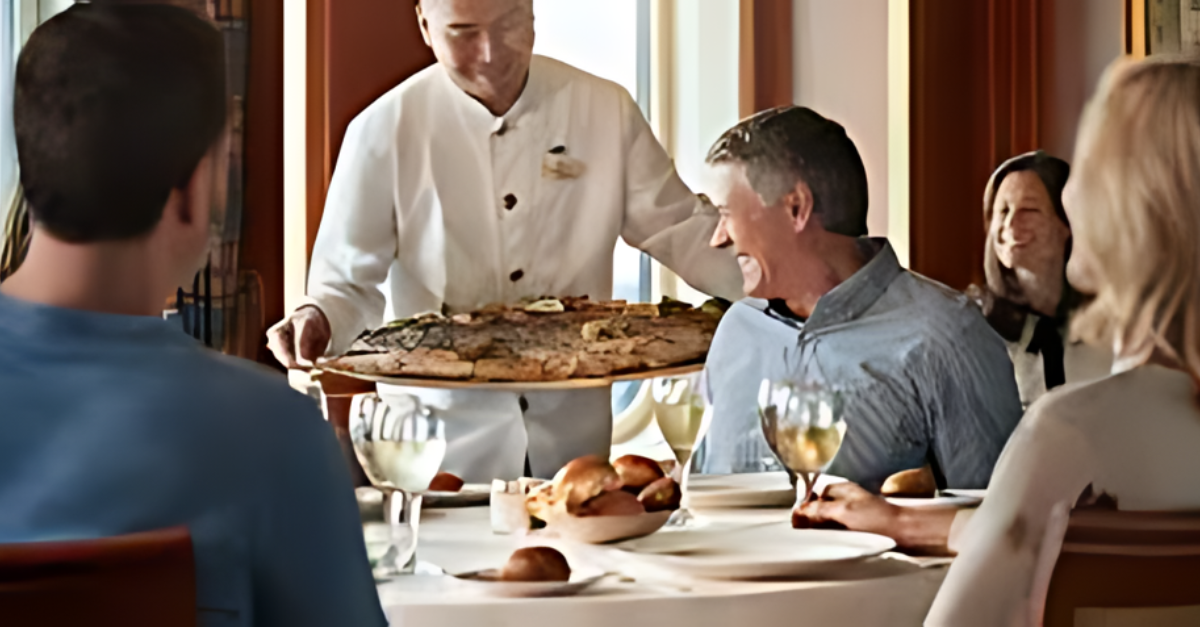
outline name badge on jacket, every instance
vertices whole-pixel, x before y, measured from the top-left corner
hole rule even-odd
[[[542,176],[549,179],[564,180],[579,178],[586,170],[586,165],[581,161],[567,155],[565,147],[557,146],[544,155],[542,167]]]

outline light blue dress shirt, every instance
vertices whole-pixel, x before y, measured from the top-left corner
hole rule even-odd
[[[318,627],[386,625],[366,555],[360,520],[347,467],[331,430],[312,401],[290,389],[283,377],[206,349],[160,319],[102,314],[40,306],[0,295],[0,543],[96,538],[186,524],[194,545],[199,625],[208,626]]]
[[[877,490],[890,474],[931,463],[942,487],[985,488],[1001,451],[1022,416],[1022,408],[1005,344],[965,295],[900,267],[891,245],[881,239],[863,239],[871,260],[849,279],[821,298],[807,322],[775,312],[766,301],[747,299],[734,304],[721,321],[706,363],[707,391],[714,406],[713,422],[705,441],[702,470],[707,473],[743,473],[780,468],[761,431],[757,397],[764,378],[822,382],[841,389],[846,396],[847,437],[828,472]]]

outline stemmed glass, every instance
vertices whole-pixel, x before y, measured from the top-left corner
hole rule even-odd
[[[695,525],[695,518],[688,508],[688,485],[693,452],[704,436],[711,421],[711,408],[707,407],[699,388],[701,377],[699,373],[685,376],[656,378],[650,383],[656,421],[666,441],[671,448],[678,463],[681,504],[668,521],[667,526],[677,527]]]
[[[846,431],[843,394],[818,383],[797,383],[792,381],[767,379],[762,382],[758,402],[764,435],[770,447],[783,465],[803,479],[803,489],[797,484],[797,506],[804,504],[811,497],[816,480],[830,465],[838,453]]]
[[[414,572],[422,493],[428,490],[428,486],[440,468],[446,451],[445,427],[443,421],[415,397],[399,397],[390,404],[383,402],[376,393],[356,395],[352,400],[350,415],[350,435],[356,454],[367,477],[384,495],[384,514],[389,530],[386,548],[374,566],[375,576],[381,579]]]

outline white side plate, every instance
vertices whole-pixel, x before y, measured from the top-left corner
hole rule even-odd
[[[492,487],[488,484],[466,484],[457,492],[444,492],[434,491],[424,493],[423,497],[422,506],[428,508],[448,508],[478,506],[489,505]]]
[[[602,580],[607,575],[603,572],[595,569],[581,569],[573,571],[568,582],[508,582],[499,580],[499,569],[488,570],[465,573],[453,576],[459,585],[489,596],[513,598],[524,598],[570,596],[578,594]]]

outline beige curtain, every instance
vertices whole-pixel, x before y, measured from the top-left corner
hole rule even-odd
[[[19,185],[13,195],[7,221],[5,225],[3,247],[0,251],[0,282],[4,281],[16,271],[24,259],[27,252],[31,236],[31,230],[27,206],[22,190]]]

